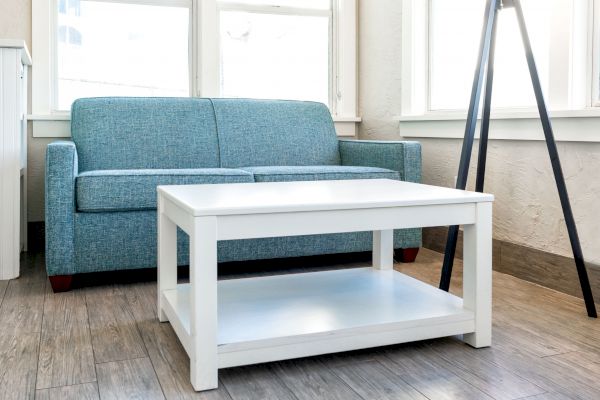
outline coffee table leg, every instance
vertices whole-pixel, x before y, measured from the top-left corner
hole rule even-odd
[[[197,391],[217,388],[218,384],[217,315],[217,228],[216,217],[198,217],[194,219],[193,233],[190,237],[190,250],[191,318],[192,354],[190,354],[190,367],[192,387]]]
[[[162,303],[162,291],[172,289],[176,289],[177,285],[177,226],[167,216],[164,212],[164,204],[159,194],[157,218],[158,239],[157,290],[158,300],[157,304],[158,310],[158,317],[161,322],[165,322],[169,319],[163,310]]]
[[[463,340],[470,345],[477,348],[491,346],[492,308],[492,203],[478,203],[476,211],[477,215],[475,225],[464,225],[464,249],[463,262],[464,266],[463,277],[463,302],[465,308],[473,311],[475,315],[475,332],[464,335]]]
[[[377,269],[388,270],[393,269],[393,230],[382,230],[378,231],[373,231],[373,253],[372,257],[373,261],[373,267]]]

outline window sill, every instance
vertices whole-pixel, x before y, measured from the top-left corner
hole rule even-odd
[[[393,118],[401,122],[432,121],[443,121],[466,120],[467,112],[443,111],[436,111],[418,115],[404,115]],[[491,113],[491,120],[510,119],[539,119],[539,115],[536,109],[524,109],[522,110],[502,110]],[[550,111],[550,115],[552,119],[563,118],[591,118],[600,117],[600,107],[596,108],[589,108],[578,110],[560,110]]]
[[[56,114],[33,114],[27,115],[27,120],[32,121],[33,131],[33,137],[42,138],[70,138],[70,113]],[[356,136],[356,124],[361,122],[361,118],[354,116],[332,116],[336,127],[337,135],[341,137],[352,137]]]
[[[30,121],[70,121],[70,114],[66,113],[62,114],[63,113],[59,114],[31,114],[27,115],[27,120]]]
[[[464,135],[466,112],[433,112],[424,115],[400,116],[393,119],[399,121],[400,133],[405,138],[435,138],[462,139]],[[600,142],[600,109],[592,108],[579,110],[559,110],[550,112],[556,141],[582,142]],[[529,110],[508,110],[491,113],[490,140],[519,140],[538,141],[545,140],[537,111]],[[476,131],[476,139],[479,135],[480,119]]]

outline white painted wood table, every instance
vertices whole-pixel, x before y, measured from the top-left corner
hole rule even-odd
[[[462,334],[465,342],[475,347],[491,346],[491,313],[492,195],[383,179],[363,180],[169,186],[158,186],[158,311],[160,322],[170,321],[190,359],[192,385],[197,390],[214,389],[218,384],[218,368],[224,368]],[[363,268],[217,281],[217,241],[373,230],[373,268]],[[393,228],[464,225],[464,274],[462,299],[393,270]],[[176,239],[177,225],[190,235],[190,284],[177,284]]]

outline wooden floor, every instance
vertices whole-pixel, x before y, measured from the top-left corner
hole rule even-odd
[[[492,348],[476,350],[464,345],[455,337],[348,353],[222,370],[220,374],[220,389],[196,394],[190,385],[188,359],[169,324],[159,324],[155,311],[155,283],[149,282],[90,287],[61,294],[52,294],[43,267],[43,254],[24,256],[21,279],[0,282],[0,399],[209,399],[213,400],[278,399],[314,400],[319,399],[526,399],[535,400],[600,399],[600,323],[585,316],[583,304],[579,299],[531,284],[500,273],[494,273],[494,327]],[[397,264],[397,269],[429,282],[437,282],[442,258],[440,254],[423,249],[415,264]],[[460,273],[456,273],[452,291],[460,293]]]

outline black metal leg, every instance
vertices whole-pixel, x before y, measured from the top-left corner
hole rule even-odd
[[[596,309],[590,285],[576,226],[572,211],[561,165],[554,136],[551,122],[549,117],[540,82],[525,22],[520,0],[514,0],[513,3],[516,13],[526,54],[527,61],[544,133],[556,183],[567,228],[582,291],[588,315],[593,318],[597,317]]]
[[[448,231],[442,270],[439,287],[440,289],[445,291],[449,291],[453,267],[453,263],[457,244],[459,228],[459,226],[450,226]]]
[[[489,51],[489,57],[487,67],[483,112],[481,124],[478,158],[476,181],[476,192],[483,192],[485,176],[490,120],[493,85],[496,37],[498,13],[497,12],[494,16],[491,38],[491,45]],[[455,255],[459,229],[458,226],[451,226],[448,233],[448,242],[444,262],[444,266],[449,265],[448,271],[442,275],[440,286],[441,289],[448,291],[450,286],[452,267]]]
[[[486,7],[483,29],[478,58],[478,66],[476,70],[473,82],[470,102],[461,154],[457,179],[456,188],[464,190],[466,186],[473,144],[481,95],[481,89],[483,85],[484,75],[489,58],[492,40],[492,31],[497,20],[496,16],[498,11],[498,0],[488,0]],[[439,288],[448,292],[449,289],[458,234],[458,226],[451,226],[448,233],[445,254]]]
[[[486,166],[487,154],[487,150],[489,134],[491,107],[494,73],[495,51],[497,31],[497,24],[498,14],[496,13],[494,18],[489,56],[487,68],[487,73],[484,100],[483,114],[482,116],[479,147],[476,181],[476,192],[484,192],[484,185]]]

